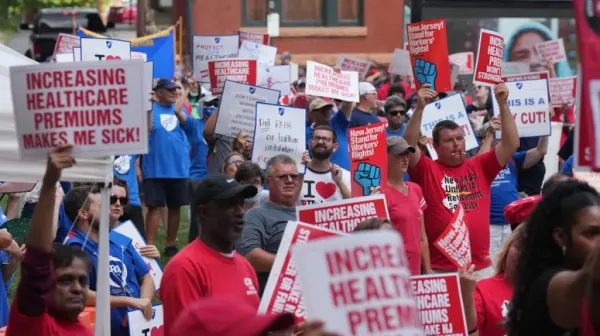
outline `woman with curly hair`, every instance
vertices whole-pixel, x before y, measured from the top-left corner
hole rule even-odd
[[[543,197],[527,221],[525,228],[525,236],[518,261],[514,287],[514,293],[509,314],[507,328],[508,336],[542,335],[546,336],[583,335],[590,331],[576,330],[581,327],[587,328],[592,320],[599,328],[600,280],[600,196],[597,191],[586,183],[573,180],[559,183],[553,191]]]

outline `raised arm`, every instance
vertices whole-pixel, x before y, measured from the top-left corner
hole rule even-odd
[[[216,137],[215,133],[214,133],[216,125],[217,117],[218,113],[220,113],[220,107],[216,112],[211,115],[207,121],[205,126],[203,130],[203,135],[206,141],[214,141]]]
[[[409,166],[412,168],[416,166],[421,156],[421,152],[418,145],[420,137],[420,128],[422,121],[422,117],[424,109],[427,103],[436,97],[437,93],[431,89],[429,84],[424,84],[419,90],[417,94],[417,106],[407,125],[405,132],[403,136],[409,145],[415,148],[415,153],[411,153],[410,156]]]
[[[487,152],[491,150],[493,146],[493,142],[495,138],[495,132],[499,130],[500,130],[500,121],[497,117],[493,117],[490,121],[488,131],[487,129],[486,135],[480,146],[479,151],[478,149],[477,155],[480,155]]]
[[[509,91],[504,82],[499,82],[494,89],[495,98],[497,100],[500,112],[501,132],[501,139],[495,149],[497,159],[500,166],[505,166],[519,147],[519,136],[514,118],[510,111],[507,101],[508,101]]]
[[[536,147],[528,150],[524,160],[523,166],[524,170],[530,168],[542,160],[547,153],[548,147],[548,135],[540,138]]]
[[[187,121],[187,116],[183,111],[183,105],[184,105],[189,92],[187,88],[176,101],[174,111],[176,116],[179,121],[181,126],[185,125],[186,119]]]

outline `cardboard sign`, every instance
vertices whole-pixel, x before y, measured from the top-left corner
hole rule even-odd
[[[600,173],[596,172],[583,171],[573,170],[573,173],[574,177],[582,181],[586,182],[591,186],[595,188],[596,190],[600,192]]]
[[[0,180],[0,194],[14,193],[29,192],[35,187],[36,183],[28,183],[6,182],[1,182]]]
[[[358,87],[359,81],[357,72],[344,71],[336,72],[331,67],[312,61],[307,61],[306,80],[306,94],[309,95],[337,99],[350,102],[359,102],[359,96]]]
[[[324,229],[342,233],[351,233],[359,223],[369,218],[377,217],[389,219],[388,209],[384,195],[375,195],[371,196],[359,197],[339,201],[327,202],[296,207],[296,215],[298,220],[305,223],[311,224]]]
[[[67,143],[75,144],[74,153],[80,157],[96,157],[108,155],[137,154],[147,154],[148,144],[147,114],[144,110],[144,100],[148,100],[148,92],[144,92],[140,82],[144,72],[144,63],[137,61],[123,61],[119,62],[96,62],[56,63],[14,67],[10,67],[12,95],[20,157],[25,160],[43,159],[55,146]]]
[[[291,69],[290,65],[277,65],[273,66],[265,66],[257,68],[257,86],[263,87],[280,91],[282,95],[286,95],[290,94],[291,80]]]
[[[410,55],[407,50],[395,48],[390,65],[387,72],[391,73],[405,76],[413,74],[411,63]]]
[[[194,46],[193,53],[193,61],[194,77],[202,83],[210,83],[208,62],[212,60],[218,60],[237,57],[239,48],[239,34],[233,35],[211,36],[193,36],[193,42]]]
[[[215,127],[215,133],[226,136],[235,137],[241,130],[252,135],[254,132],[256,116],[255,118],[256,103],[260,102],[262,103],[277,104],[281,92],[274,90],[249,85],[226,80],[224,85]]]
[[[260,303],[258,311],[259,314],[271,314],[290,313],[294,315],[297,324],[305,320],[305,311],[304,302],[296,276],[297,275],[295,263],[291,260],[291,247],[297,245],[322,238],[339,235],[338,233],[311,225],[299,222],[289,221],[286,226],[272,267]]]
[[[295,159],[299,172],[304,172],[306,167],[302,163],[302,156],[306,149],[306,109],[302,108],[288,107],[274,104],[256,103],[256,119],[254,134],[254,140],[252,154],[252,161],[258,164],[261,169],[266,169],[266,163],[270,158],[280,154],[286,154]]]
[[[340,55],[337,60],[336,65],[339,68],[344,71],[354,71],[358,73],[360,80],[364,80],[366,77],[369,70],[371,66],[371,62],[370,61],[357,58],[346,55]]]
[[[151,94],[154,83],[153,79],[154,73],[154,62],[150,61],[151,62],[145,62],[144,65],[143,89],[143,93],[147,95]],[[152,110],[152,101],[149,99],[144,99],[144,111],[148,111]]]
[[[458,274],[448,274],[424,275],[411,277],[412,292],[417,302],[421,322],[426,335],[431,336],[440,336],[469,335],[469,330],[467,330],[466,319],[460,287],[460,282]]]
[[[546,62],[553,64],[567,60],[567,56],[565,51],[564,42],[562,38],[559,39],[543,42],[535,45],[536,50],[543,60]]]
[[[211,89],[212,95],[218,95],[222,93],[224,84],[226,80],[233,81],[240,83],[252,85],[256,85],[257,75],[257,65],[256,60],[248,59],[225,59],[227,60],[208,61],[209,67]]]
[[[141,247],[147,246],[145,241],[133,223],[129,220],[128,220],[117,227],[113,230],[124,235],[132,240],[132,244],[138,253]],[[155,285],[155,289],[159,291],[161,280],[163,275],[163,271],[161,266],[158,260],[142,257],[147,264],[150,270],[150,275],[151,275]]]
[[[439,250],[459,269],[471,264],[471,248],[469,231],[465,221],[465,212],[463,207],[459,202],[458,205],[454,212],[449,224],[445,230],[437,239],[434,243],[434,246]]]
[[[55,61],[57,63],[70,63],[75,61],[74,56],[72,52],[68,52],[70,53],[58,53],[54,55]]]
[[[133,336],[155,336],[153,335],[164,336],[164,330],[163,323],[164,325],[163,314],[163,305],[155,305],[153,308],[153,315],[151,320],[147,321],[140,310],[130,311],[127,313],[130,335]]]
[[[81,49],[80,47],[76,47],[72,49],[73,57],[73,58],[75,62],[80,62],[81,60]]]
[[[526,63],[514,62],[503,62],[502,67],[502,75],[505,76],[513,75],[517,75],[530,72],[530,65]]]
[[[480,34],[478,51],[473,82],[476,85],[492,86],[501,80],[503,59],[504,55],[504,38],[499,34],[489,30],[481,29]]]
[[[275,60],[277,53],[277,48],[268,45],[260,44],[247,40],[243,41],[239,50],[238,57],[248,59],[253,59],[257,61],[258,66],[271,66],[275,64]]]
[[[147,54],[142,52],[138,52],[132,51],[131,54],[131,59],[138,60],[143,60],[145,63],[147,60]]]
[[[292,247],[292,259],[296,265],[307,314],[309,319],[317,318],[324,321],[325,331],[348,335],[372,336],[377,335],[423,335],[416,302],[412,293],[410,274],[402,240],[397,231],[368,231],[337,237],[327,237]]]
[[[348,129],[348,144],[350,159],[350,171],[352,178],[351,192],[353,197],[369,196],[373,188],[387,184],[387,152],[386,127],[385,123],[376,124]]]
[[[247,40],[256,43],[266,45],[270,45],[270,38],[269,34],[264,33],[246,32],[240,30],[239,33],[239,46],[241,47],[242,43]]]
[[[553,78],[549,78],[548,80],[550,96],[550,101],[551,105],[556,106],[561,106],[564,104],[574,104],[576,97],[577,86],[576,88],[577,80],[577,76],[571,76],[573,77]]]
[[[520,137],[526,137],[547,136],[551,134],[551,129],[550,106],[548,88],[548,72],[541,72],[518,75],[501,77],[506,83],[509,90],[508,104],[511,112],[514,116],[518,131]],[[493,95],[493,101],[494,115],[500,115],[498,104]],[[501,139],[501,131],[496,131],[496,138]]]
[[[417,91],[425,82],[431,84],[433,90],[440,92],[452,91],[450,65],[448,57],[448,49],[446,31],[446,23],[444,19],[437,20],[433,20],[408,24],[406,26],[408,37],[409,52],[411,57],[411,63],[414,74],[415,82]]]
[[[443,99],[431,103],[426,106],[423,113],[421,127],[421,131],[422,135],[432,138],[433,129],[437,123],[443,120],[451,120],[457,123],[461,128],[465,137],[466,143],[466,150],[470,150],[479,147],[478,142],[465,108],[465,104],[461,94],[454,94]],[[437,160],[437,153],[430,142],[427,146],[432,159]]]
[[[80,46],[81,50],[81,61],[127,60],[131,59],[131,42],[113,39],[81,38],[81,42]]]
[[[457,53],[449,55],[449,59],[450,63],[458,64],[458,75],[470,75],[474,73],[474,52],[460,52],[462,53]]]
[[[64,33],[59,33],[55,46],[53,54],[55,56],[60,53],[71,53],[73,48],[80,46],[80,36],[72,35]]]

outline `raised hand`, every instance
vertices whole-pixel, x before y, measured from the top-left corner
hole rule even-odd
[[[365,162],[361,162],[358,167],[354,174],[354,179],[363,189],[363,196],[367,196],[371,195],[371,190],[372,188],[380,186],[380,179],[381,181],[380,172],[380,168]]]
[[[437,92],[434,90],[430,84],[423,84],[417,93],[417,108],[422,109],[437,96]]]
[[[509,90],[505,83],[501,81],[495,85],[494,90],[494,94],[496,99],[499,104],[507,104],[507,102],[509,95]]]
[[[435,80],[437,76],[437,70],[436,65],[432,63],[422,59],[416,59],[415,64],[414,70],[415,78],[420,82],[421,86],[427,83],[431,85],[431,89],[435,91]]]

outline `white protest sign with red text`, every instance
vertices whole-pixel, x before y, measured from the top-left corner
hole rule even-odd
[[[465,313],[458,274],[454,273],[452,274],[445,274],[413,276],[411,279],[413,294],[417,302],[421,322],[426,335],[431,336],[447,336],[468,335]]]
[[[455,210],[450,222],[445,230],[437,239],[434,243],[434,246],[440,250],[457,268],[462,268],[470,264],[472,259],[471,254],[471,248],[469,231],[465,221],[465,212],[463,206],[459,203],[457,208]]]
[[[76,62],[80,62],[81,60],[81,49],[80,47],[76,47],[72,49],[73,57],[74,61]]]
[[[143,92],[143,87],[140,83],[140,78],[144,78],[144,63],[137,61],[122,61],[118,62],[92,62],[58,63],[11,67],[10,74],[13,104],[21,159],[31,160],[44,158],[56,146],[67,143],[75,145],[74,151],[76,156],[85,157],[96,157],[108,155],[133,154],[146,154],[148,149],[147,113],[144,109],[144,101],[148,99],[148,92]]]
[[[110,39],[81,38],[81,61],[127,60],[131,59],[131,41],[126,41]]]
[[[396,231],[367,231],[336,237],[328,237],[292,247],[292,259],[296,264],[308,319],[318,319],[324,321],[324,330],[344,335],[424,335],[419,320],[419,313],[412,292],[410,274],[401,237]]]
[[[154,305],[153,307],[152,318],[148,321],[144,316],[141,310],[136,310],[128,311],[127,317],[129,328],[129,336],[162,336],[165,334],[164,329],[164,314],[162,305]]]
[[[331,67],[312,61],[307,61],[306,80],[306,94],[309,95],[337,99],[353,102],[359,102],[359,95],[358,88],[359,84],[358,73],[353,71],[344,71],[336,72]]]
[[[492,86],[501,80],[504,51],[504,40],[501,34],[488,30],[482,29],[480,33],[479,45],[478,50],[473,83],[477,85]]]
[[[577,85],[577,76],[571,76],[573,77],[551,78],[548,79],[550,98],[551,105],[556,106],[561,106],[564,104],[574,104],[576,97]]]
[[[291,69],[290,65],[276,65],[272,66],[259,66],[257,69],[257,81],[256,85],[262,87],[277,90],[281,92],[281,95],[286,95],[290,94],[291,80]]]
[[[354,71],[358,73],[360,80],[364,80],[366,77],[371,65],[370,61],[357,58],[346,55],[340,55],[335,65],[342,70],[347,71]]]
[[[538,53],[542,58],[546,62],[553,64],[559,62],[566,61],[567,59],[563,38],[560,39],[548,41],[536,44],[535,47]]]
[[[131,59],[138,60],[148,61],[147,60],[147,54],[142,52],[133,52],[132,50],[131,55]]]
[[[233,35],[211,36],[193,36],[193,42],[194,46],[193,53],[193,63],[194,75],[196,79],[203,83],[210,83],[208,62],[212,60],[218,60],[231,58],[235,58],[238,56],[239,44],[239,34]]]
[[[260,44],[247,40],[242,42],[241,46],[239,49],[238,57],[245,59],[255,59],[258,66],[271,66],[275,64],[275,60],[277,53],[277,48],[271,46]]]
[[[327,202],[296,207],[296,216],[299,221],[315,225],[321,228],[343,233],[351,233],[359,223],[366,219],[376,217],[389,219],[388,209],[384,195],[372,195],[374,196],[357,197],[339,201]]]
[[[209,68],[210,80],[212,94],[218,95],[222,93],[223,87],[226,80],[234,81],[240,83],[252,85],[256,85],[257,79],[257,61],[253,59],[226,59],[224,60],[208,61]]]
[[[286,226],[282,237],[281,242],[268,278],[258,311],[259,314],[271,314],[290,313],[294,315],[297,324],[305,321],[305,311],[303,299],[300,291],[300,287],[296,278],[296,267],[294,263],[291,259],[291,246],[299,244],[303,244],[307,242],[325,237],[335,236],[341,234],[301,222],[289,221]]]
[[[459,66],[458,70],[458,74],[463,75],[469,75],[473,74],[474,70],[474,52],[460,52],[462,53],[457,53],[449,55],[449,59],[450,63],[457,64]]]
[[[408,50],[401,49],[395,48],[388,70],[388,72],[393,74],[404,75],[404,76],[413,74],[410,57]]]
[[[263,33],[249,32],[239,31],[239,45],[241,46],[244,40],[245,41],[246,40],[265,45],[270,45],[270,37],[268,33]]]
[[[74,58],[74,56],[72,52],[68,52],[70,53],[58,53],[54,55],[55,61],[57,63],[70,63],[75,61]]]
[[[59,33],[55,46],[54,51],[54,55],[61,53],[71,53],[73,48],[80,46],[80,38],[79,36],[63,33]]]

